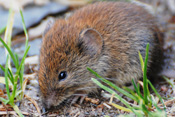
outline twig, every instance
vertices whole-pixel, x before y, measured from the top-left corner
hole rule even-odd
[[[73,117],[78,117],[80,114],[80,112],[79,112]]]
[[[16,115],[16,112],[14,111],[8,111],[8,114],[15,115]],[[0,111],[0,115],[7,115],[7,112],[5,111]],[[27,112],[22,112],[23,115],[29,115],[29,113]]]
[[[41,114],[41,112],[39,107],[36,101],[34,100],[30,97],[26,95],[23,96],[25,97],[34,104],[35,108],[36,108],[38,113],[39,113],[40,116]]]
[[[169,103],[175,102],[175,99],[171,99],[173,100],[169,100],[164,103],[166,105],[171,104]],[[164,105],[163,104],[159,104],[156,106],[160,107]],[[153,107],[154,110],[156,107]]]

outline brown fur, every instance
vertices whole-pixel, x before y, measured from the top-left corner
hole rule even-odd
[[[150,43],[148,69],[151,67],[151,63],[153,59],[159,51],[158,39],[159,33],[155,23],[155,19],[146,11],[142,8],[133,4],[128,3],[116,2],[102,2],[89,5],[76,11],[68,20],[58,19],[54,24],[45,34],[43,40],[40,57],[39,82],[42,100],[48,108],[51,106],[57,106],[64,100],[80,91],[88,94],[90,92],[97,92],[97,86],[91,81],[91,77],[95,77],[85,68],[89,67],[91,68],[102,76],[109,79],[119,86],[123,85],[126,83],[131,82],[132,77],[137,80],[142,77],[142,73],[139,60],[138,51],[140,51],[143,57],[145,54],[146,43]],[[61,71],[68,71],[68,76],[64,81],[58,82],[58,76]],[[92,38],[87,37],[89,33]],[[91,31],[86,32],[87,28]],[[85,34],[82,32],[85,31]]]

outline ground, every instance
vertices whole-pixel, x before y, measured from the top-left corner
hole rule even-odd
[[[20,109],[23,113],[24,115],[31,116],[40,116],[38,115],[47,116],[68,116],[66,117],[72,116],[76,117],[79,116],[83,117],[84,116],[106,116],[104,115],[112,116],[116,116],[120,114],[128,114],[120,110],[116,109],[110,105],[109,104],[110,96],[105,92],[103,90],[100,97],[86,97],[83,103],[81,104],[80,105],[78,100],[77,103],[71,105],[67,104],[66,104],[62,107],[57,108],[51,111],[48,111],[44,112],[42,108],[43,108],[39,95],[39,88],[37,78],[38,80],[37,72],[39,67],[38,58],[38,52],[37,55],[33,56],[28,56],[26,60],[25,74],[23,78],[28,79],[24,99],[19,103],[17,103]],[[175,95],[175,90],[173,86],[175,85],[175,2],[173,7],[173,1],[171,4],[171,0],[143,0],[141,1],[147,3],[153,7],[156,12],[155,13],[156,18],[157,16],[159,26],[164,36],[163,35],[164,44],[163,48],[164,50],[164,54],[166,58],[164,61],[165,63],[163,67],[164,68],[161,74],[162,77],[165,76],[171,81],[172,85],[164,80],[157,80],[154,84],[154,85],[163,98],[164,96],[166,99],[164,100],[167,107],[167,115],[170,116],[175,116],[175,100],[171,100]],[[7,105],[5,109],[1,103],[0,105],[0,115],[4,115],[4,117],[7,113],[14,115],[14,112],[9,108],[6,112]],[[17,38],[16,40],[14,39],[19,37],[20,36],[15,36],[13,41],[12,42],[13,46],[18,45],[19,52],[20,50],[24,44],[22,42],[18,43]],[[39,46],[41,42],[41,38],[35,37],[30,42],[31,46],[33,44],[39,47]],[[71,11],[72,13],[72,9],[66,12],[68,16]],[[116,102],[114,103],[121,103],[117,100],[113,100]],[[125,97],[121,95],[121,96],[127,100],[130,100]],[[39,53],[39,48],[35,48],[34,51],[37,49]],[[5,93],[5,90],[1,91],[1,92]],[[65,14],[62,15],[65,16]]]

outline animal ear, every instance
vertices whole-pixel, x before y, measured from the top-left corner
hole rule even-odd
[[[44,37],[46,33],[50,30],[53,25],[54,25],[55,21],[54,19],[49,19],[49,21],[48,21],[44,31],[43,33],[43,37]]]
[[[93,55],[100,54],[102,49],[103,41],[101,34],[96,30],[91,28],[89,28],[84,30],[80,33],[79,46],[80,50],[82,50],[89,54],[93,56]]]

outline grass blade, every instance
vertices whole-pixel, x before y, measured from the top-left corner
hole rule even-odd
[[[10,101],[6,99],[5,99],[1,97],[0,96],[0,100],[5,104],[6,104]]]
[[[126,112],[132,112],[131,109],[126,108],[114,103],[109,103],[116,108],[117,108]]]
[[[148,103],[148,98],[147,100],[148,93],[148,89],[147,76],[147,66],[148,58],[149,48],[149,44],[147,44],[146,48],[146,52],[144,64],[143,77],[143,84],[144,96],[144,100],[147,105]]]
[[[142,103],[142,111],[145,113],[146,117],[149,113],[149,112],[146,106],[144,106],[146,105]]]
[[[15,63],[17,63],[14,55],[13,54],[13,53],[6,43],[3,41],[1,37],[0,36],[0,40],[1,42],[7,50],[14,63],[16,68],[18,68],[18,65]]]
[[[17,70],[14,82],[15,86],[14,84],[14,88],[12,92],[12,97],[11,99],[14,100],[12,98],[15,98],[15,94],[17,86],[18,77],[20,73],[22,65],[23,65],[25,58],[26,57],[28,52],[30,48],[31,47],[28,47],[24,54],[22,59],[21,62],[21,63],[18,69]]]
[[[120,92],[128,97],[133,100],[137,100],[137,98],[136,98],[124,90],[120,88],[111,82],[103,78],[98,74],[96,72],[89,68],[86,68],[98,78],[102,81],[107,84],[111,87]]]
[[[131,111],[137,115],[138,113],[135,112],[135,111],[129,104],[126,100],[121,97],[114,91],[106,86],[105,86],[102,84],[97,80],[93,78],[91,78],[94,83],[95,83],[103,89],[109,92],[110,93],[115,95],[118,100],[119,100],[128,107]]]
[[[141,66],[142,71],[144,71],[144,63],[143,58],[139,50],[138,54],[139,52],[139,58]]]
[[[163,76],[163,80],[164,78],[168,84],[169,83],[172,87],[174,90],[175,88],[175,87],[172,81],[170,81],[167,77]]]
[[[8,99],[10,99],[10,93],[8,79],[8,63],[9,55],[7,55],[6,63],[5,68],[5,78],[6,88]]]
[[[152,94],[150,99],[152,102],[152,103],[158,111],[162,111],[161,110],[157,105],[157,101],[156,103],[154,96]]]
[[[23,15],[22,10],[20,10],[21,20],[22,18],[22,23],[24,31],[26,37],[25,50],[27,50],[28,44],[28,35],[27,30],[25,24],[24,18]]]
[[[13,108],[17,114],[21,117],[24,117],[18,107],[19,106],[13,105]]]
[[[17,97],[22,91],[23,90],[20,90],[16,91],[15,97]]]
[[[28,52],[30,48],[30,46],[28,46],[25,52],[21,61],[21,63],[19,67],[19,71],[17,73],[19,74],[21,69],[23,65]]]
[[[14,78],[12,73],[10,69],[8,67],[8,72],[9,74],[7,75],[11,76],[9,78],[13,85],[14,83]]]
[[[127,87],[121,87],[128,92],[136,98],[138,100],[134,100],[138,103],[139,103],[139,99],[140,101],[138,94],[131,89]]]
[[[24,69],[24,65],[23,63],[21,70],[21,71],[19,75],[20,79],[20,85],[22,89],[23,83],[23,77]]]
[[[17,54],[15,52],[14,56],[15,54],[16,64],[19,65],[19,59]],[[16,67],[16,69],[17,69],[17,68]]]
[[[28,54],[28,49],[27,51],[28,47],[30,48],[28,45],[28,40],[29,40],[27,31],[24,19],[23,14],[21,9],[20,12],[20,13],[22,21],[23,28],[25,35],[26,39],[25,46],[25,52],[26,50]],[[20,76],[20,85],[22,89],[23,87],[22,88],[23,85],[23,76],[24,68],[24,64],[23,64],[21,69]],[[24,60],[25,62],[25,59]],[[24,62],[23,61],[23,63],[24,63]]]
[[[4,34],[5,29],[6,31],[6,26],[0,29],[0,36],[3,32]]]
[[[136,84],[134,80],[132,78],[132,83],[136,92],[137,93],[139,97],[143,99],[143,97],[140,92],[140,87],[139,83],[136,87]]]
[[[14,78],[12,73],[10,69],[8,69],[8,76],[12,84],[14,84]],[[5,74],[5,69],[1,64],[0,67]]]
[[[164,107],[164,111],[166,112],[166,108],[164,102],[162,98],[157,91],[149,80],[147,80],[150,86],[156,95],[160,100]],[[165,114],[167,117],[166,113]]]

